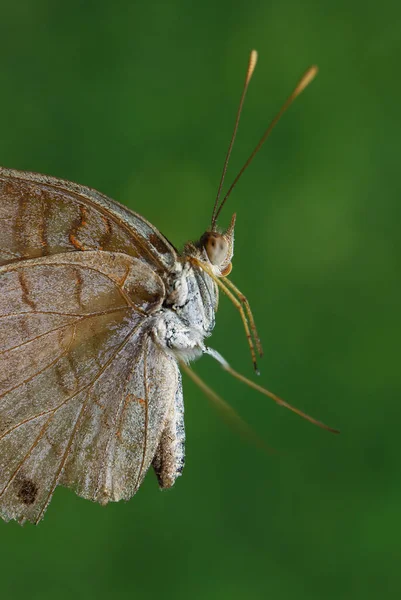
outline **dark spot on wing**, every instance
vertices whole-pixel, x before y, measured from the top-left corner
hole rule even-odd
[[[18,483],[18,488],[17,495],[20,500],[26,505],[30,505],[34,503],[37,496],[38,490],[38,486],[31,480],[27,478],[22,478]]]

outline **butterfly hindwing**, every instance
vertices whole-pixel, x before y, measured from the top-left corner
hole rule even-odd
[[[164,285],[152,269],[138,259],[119,253],[89,251],[63,254],[15,262],[0,268],[0,510],[3,519],[40,521],[56,486],[60,484],[72,487],[81,496],[104,503],[110,500],[128,499],[134,494],[154,457],[163,432],[169,425],[180,384],[176,361],[156,346],[151,334],[152,317],[159,309],[164,297]]]

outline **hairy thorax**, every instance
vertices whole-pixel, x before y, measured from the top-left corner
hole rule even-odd
[[[204,338],[211,334],[215,323],[215,312],[217,308],[218,292],[215,284],[206,272],[192,263],[188,257],[184,257],[182,261],[177,262],[165,281],[166,295],[162,308],[156,317],[153,329],[154,335],[158,343],[180,360],[188,362],[200,356],[204,350]]]

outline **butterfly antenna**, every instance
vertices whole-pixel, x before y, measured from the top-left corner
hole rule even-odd
[[[215,227],[217,216],[216,211],[225,177],[229,160],[239,125],[240,118],[247,89],[256,65],[258,55],[256,50],[252,50],[250,54],[246,75],[245,81],[236,117],[235,125],[228,150],[226,156],[218,190],[213,210],[211,224],[214,231]]]
[[[214,211],[212,223],[215,223],[226,201],[242,175],[251,163],[282,116],[294,101],[311,82],[315,77],[318,71],[317,66],[310,66],[299,81],[295,88],[271,122],[255,148],[239,172],[222,201],[217,211]]]

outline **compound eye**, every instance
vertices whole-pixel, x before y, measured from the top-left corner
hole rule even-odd
[[[228,244],[225,238],[221,235],[217,233],[209,233],[204,241],[204,246],[210,261],[213,265],[218,266],[222,265],[225,261],[227,257],[228,249]]]

